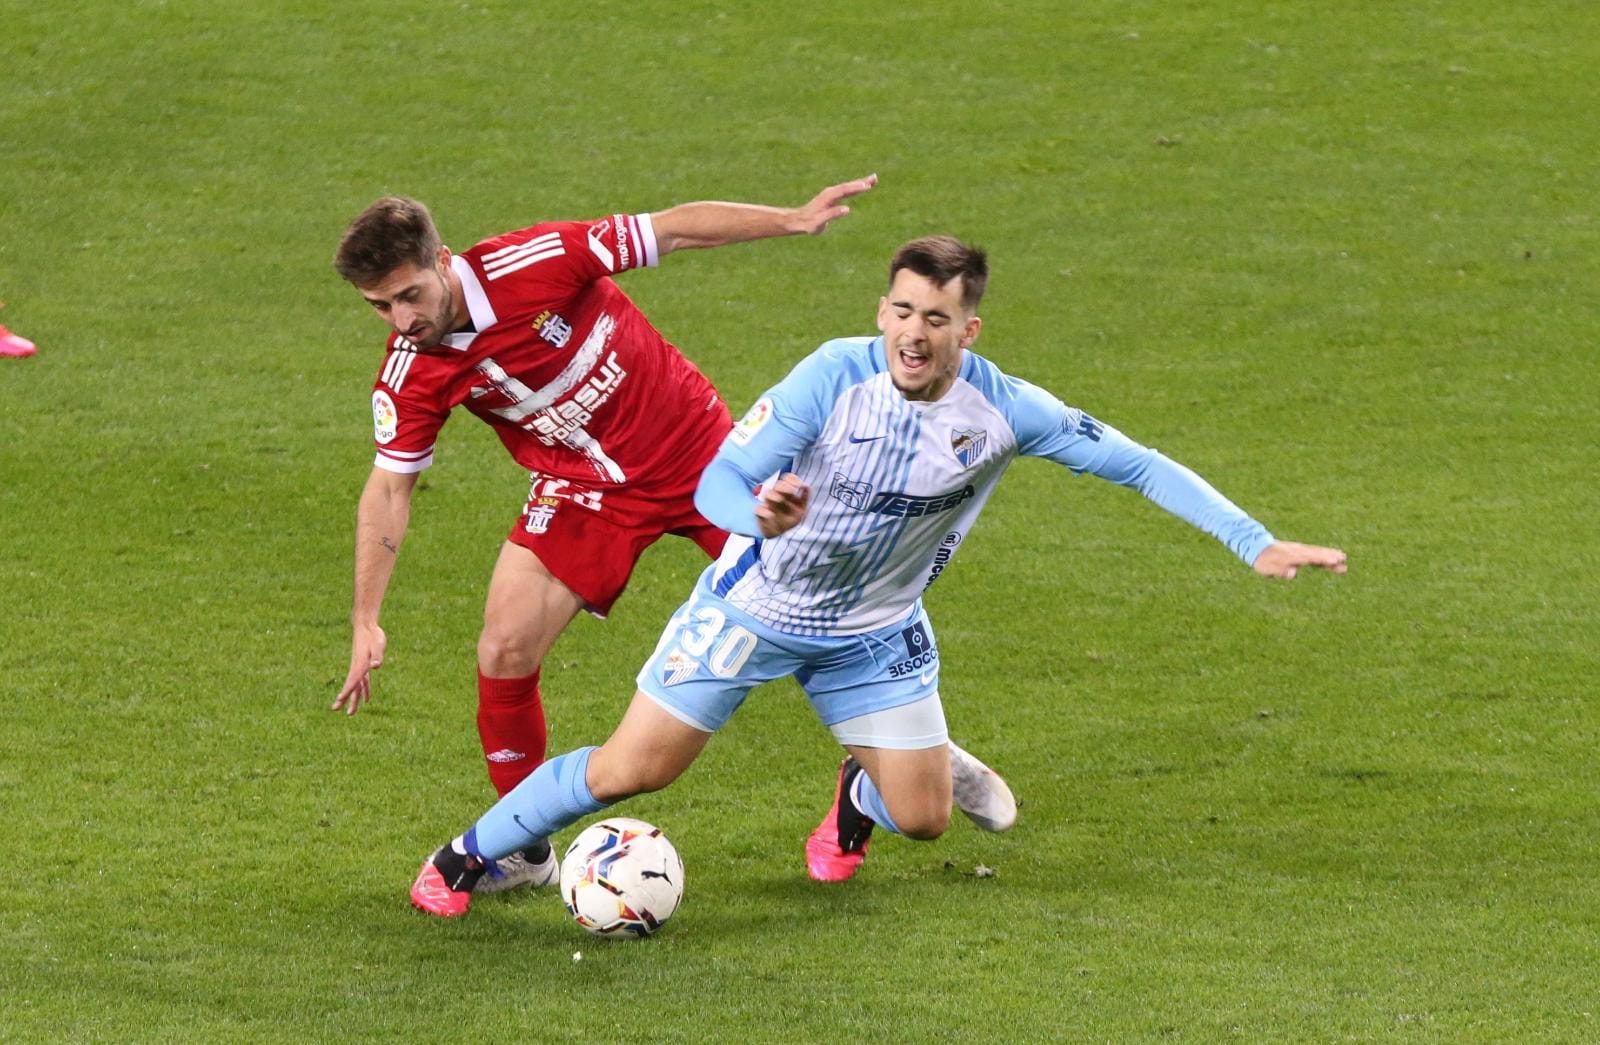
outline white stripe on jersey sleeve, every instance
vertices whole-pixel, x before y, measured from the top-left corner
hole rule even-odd
[[[375,457],[374,463],[376,467],[396,474],[409,474],[421,472],[433,464],[433,447],[414,454],[379,450]]]
[[[657,267],[660,262],[656,236],[654,232],[652,219],[650,213],[641,213],[630,218],[636,226],[636,243],[643,258],[642,267]]]

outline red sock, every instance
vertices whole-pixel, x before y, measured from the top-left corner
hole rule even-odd
[[[539,687],[540,671],[521,678],[489,678],[478,672],[479,701],[477,723],[490,779],[498,794],[503,797],[534,771],[544,760],[547,734]]]

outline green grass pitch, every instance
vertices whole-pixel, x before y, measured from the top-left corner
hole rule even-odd
[[[1596,689],[1600,576],[1595,491],[1600,381],[1593,71],[1600,62],[1600,22],[1590,4],[1231,2],[676,4],[368,3],[0,2],[0,320],[40,344],[36,359],[0,361],[0,1040],[1215,1040],[1586,1041],[1600,1037]],[[342,223],[383,191],[427,199],[452,245],[527,223],[715,198],[797,205],[826,183],[877,171],[882,184],[826,236],[675,256],[623,285],[740,410],[823,338],[869,332],[887,254],[910,236],[945,230],[986,245],[994,266],[981,351],[1194,468],[1284,537],[1345,547],[1352,572],[1273,585],[1135,495],[1032,461],[1014,468],[969,544],[931,593],[953,735],[1007,774],[1025,805],[1015,831],[987,837],[962,820],[934,844],[880,837],[859,880],[826,890],[805,879],[800,844],[828,801],[836,751],[790,684],[759,692],[678,786],[621,808],[666,827],[689,868],[684,907],[661,937],[617,945],[585,938],[549,894],[486,900],[461,924],[425,920],[404,899],[418,860],[485,807],[470,676],[484,584],[524,482],[481,424],[457,419],[420,494],[385,616],[392,645],[373,706],[351,721],[326,710],[347,663],[350,523],[371,456],[367,400],[382,329],[327,264]],[[555,751],[602,739],[630,696],[633,672],[702,563],[689,545],[669,541],[649,553],[610,622],[580,621],[555,649],[545,681]]]

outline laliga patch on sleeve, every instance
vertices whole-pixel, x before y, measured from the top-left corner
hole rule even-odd
[[[735,427],[731,434],[731,439],[734,444],[742,446],[747,445],[757,432],[769,422],[774,411],[770,397],[762,397],[751,408]]]
[[[374,438],[378,444],[387,444],[393,440],[397,433],[398,416],[394,403],[388,394],[380,389],[373,393],[372,403],[374,423]]]

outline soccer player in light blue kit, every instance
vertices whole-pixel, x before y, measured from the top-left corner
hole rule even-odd
[[[976,310],[988,277],[984,254],[945,236],[905,244],[891,262],[889,291],[878,306],[879,337],[828,341],[760,399],[729,436],[701,479],[695,505],[708,519],[735,534],[666,628],[622,722],[606,743],[551,759],[461,836],[429,857],[411,890],[413,904],[436,915],[463,914],[484,864],[632,795],[662,788],[683,773],[756,684],[793,674],[823,721],[849,753],[840,768],[833,806],[806,843],[808,871],[818,881],[843,881],[861,865],[873,825],[916,839],[937,838],[945,829],[968,757],[949,744],[938,689],[939,650],[920,596],[966,537],[999,477],[1018,455],[1040,456],[1134,489],[1222,542],[1259,574],[1288,579],[1306,565],[1344,573],[1346,557],[1337,549],[1281,541],[1189,470],[969,351],[982,326]],[[991,773],[976,773],[965,784],[997,792],[1005,786]]]

